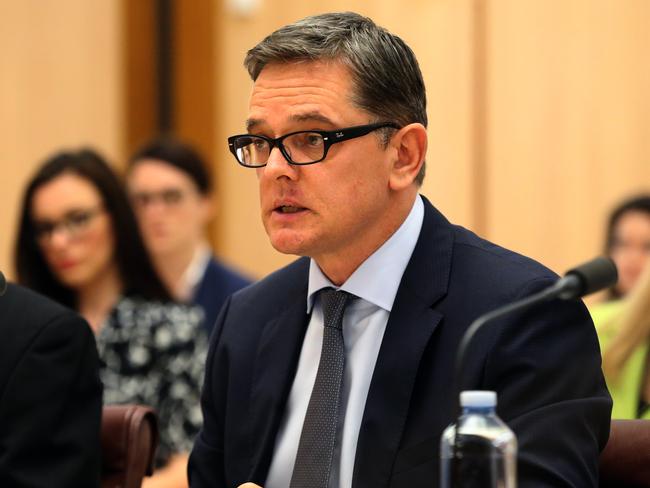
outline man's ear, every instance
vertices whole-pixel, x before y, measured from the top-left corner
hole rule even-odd
[[[393,164],[389,181],[390,190],[398,191],[408,187],[414,182],[424,162],[427,146],[427,134],[426,129],[421,123],[413,123],[405,126],[392,136],[390,144],[396,151],[396,158]]]

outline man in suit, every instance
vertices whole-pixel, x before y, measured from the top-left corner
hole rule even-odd
[[[209,335],[216,320],[219,310],[229,295],[250,284],[249,280],[217,259],[212,253],[205,239],[205,229],[213,213],[212,184],[208,168],[203,159],[193,147],[174,138],[164,137],[150,141],[138,150],[128,162],[127,184],[142,234],[157,271],[175,300],[196,304],[202,309],[204,316],[203,324]]]
[[[93,334],[86,322],[77,315],[40,295],[10,283],[4,296],[0,297],[0,414],[0,486],[18,488],[59,488],[99,486],[101,456],[100,443],[100,427],[102,403],[102,388],[98,373],[99,363]]]
[[[402,40],[357,14],[345,13],[314,16],[281,28],[249,51],[245,63],[254,83],[247,122],[247,133],[229,138],[231,150],[241,165],[257,168],[263,223],[275,249],[304,257],[233,296],[224,304],[211,340],[203,396],[204,425],[190,458],[189,475],[192,488],[234,487],[247,482],[266,487],[408,488],[438,486],[439,436],[455,416],[453,369],[457,347],[468,325],[481,314],[551,285],[557,277],[538,263],[483,240],[467,230],[449,223],[418,191],[423,178],[427,142],[425,89],[415,55]],[[600,371],[600,357],[594,328],[582,302],[555,302],[496,322],[481,332],[468,357],[464,389],[496,390],[499,400],[498,412],[516,433],[519,445],[519,486],[596,486],[598,456],[608,437],[611,402]],[[325,339],[338,324],[331,316],[329,287],[351,294],[343,311],[344,376],[330,394],[339,396],[333,446],[312,435],[314,425],[332,429],[328,399],[321,391],[321,371],[334,378],[331,367]],[[314,483],[301,481],[324,466],[327,474]]]

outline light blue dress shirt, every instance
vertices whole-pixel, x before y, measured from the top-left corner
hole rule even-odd
[[[403,275],[419,236],[423,222],[424,208],[421,198],[417,196],[409,215],[398,229],[382,246],[363,262],[340,288],[335,286],[323,273],[313,259],[310,264],[307,311],[312,312],[302,347],[297,370],[276,439],[274,453],[266,483],[264,488],[287,488],[290,482],[303,423],[317,372],[323,336],[323,314],[317,292],[327,287],[344,290],[358,297],[347,305],[343,321],[343,333],[346,351],[346,361],[340,411],[341,417],[330,487],[351,488],[358,435],[372,376],[388,319]]]

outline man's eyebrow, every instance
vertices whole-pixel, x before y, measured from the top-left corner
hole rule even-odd
[[[291,120],[298,122],[310,122],[312,121],[317,122],[321,122],[333,126],[335,125],[332,120],[318,112],[309,112],[307,113],[299,114],[291,116]]]
[[[246,128],[248,132],[249,132],[257,126],[261,125],[263,123],[261,120],[257,119],[247,119],[246,122]]]
[[[319,122],[333,126],[337,126],[332,120],[318,112],[308,112],[306,113],[298,114],[290,116],[290,120],[296,122]],[[264,125],[264,120],[251,118],[246,120],[246,128],[249,133],[261,125]]]

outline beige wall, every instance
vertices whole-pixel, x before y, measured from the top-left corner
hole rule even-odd
[[[544,261],[560,271],[601,251],[605,214],[623,195],[641,190],[650,190],[650,37],[650,3],[646,0],[557,0],[538,1],[500,0],[490,2],[487,26],[488,63],[487,84],[488,115],[487,160],[489,169],[487,182],[488,237]]]
[[[0,198],[0,269],[12,276],[11,251],[22,188],[38,164],[50,153],[62,147],[89,144],[98,148],[111,158],[121,157],[121,79],[119,2],[112,0],[20,0],[0,0],[0,178],[2,190]]]
[[[405,38],[418,55],[428,88],[430,147],[424,193],[452,219],[491,239],[538,258],[559,272],[599,250],[604,213],[616,200],[631,192],[650,188],[650,61],[646,51],[650,43],[650,2],[644,0],[379,0],[330,1],[327,10],[358,10]],[[60,146],[94,144],[112,158],[123,159],[124,116],[121,3],[114,0],[0,0],[0,170],[2,185],[0,221],[0,269],[10,270],[10,247],[13,240],[18,199],[25,180],[44,156]],[[229,261],[258,277],[293,259],[276,253],[269,245],[259,220],[255,173],[238,167],[226,149],[225,137],[242,130],[251,83],[241,64],[245,51],[273,29],[298,18],[322,11],[322,1],[260,0],[250,15],[241,15],[229,7],[234,0],[215,1],[215,85],[214,110],[217,128],[213,144],[220,191],[220,214],[215,230],[218,251]]]

